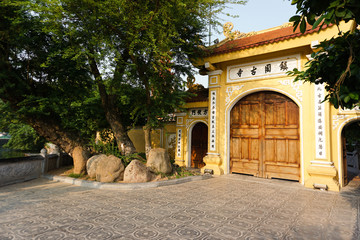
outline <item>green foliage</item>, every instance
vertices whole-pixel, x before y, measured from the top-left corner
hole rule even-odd
[[[39,152],[43,148],[46,141],[43,137],[39,136],[33,128],[28,125],[19,123],[12,123],[10,124],[9,125],[9,133],[11,137],[7,144],[4,145],[4,149],[5,148],[20,150],[24,150],[28,151]]]
[[[79,174],[74,173],[70,173],[68,176],[68,177],[75,178],[81,178],[85,175],[83,173]]]
[[[320,43],[318,47],[321,50],[312,54],[313,60],[308,62],[306,71],[298,71],[296,68],[291,74],[296,76],[295,81],[300,80],[317,84],[324,83],[327,94],[325,99],[330,101],[334,106],[336,108],[346,108],[351,109],[359,105],[360,87],[360,33],[357,29],[354,33],[345,33],[343,37],[337,37]],[[353,59],[348,67],[348,60],[351,56]],[[346,70],[349,66],[349,70],[347,73]],[[339,79],[343,79],[340,83]]]
[[[14,116],[21,121],[43,129],[42,135],[49,137],[54,130],[64,135],[72,136],[70,141],[85,142],[94,137],[95,131],[108,126],[105,120],[100,98],[94,86],[93,81],[86,67],[78,65],[77,62],[84,59],[69,53],[65,59],[61,54],[61,50],[70,46],[72,42],[68,39],[58,42],[53,35],[44,31],[49,25],[41,15],[37,14],[32,8],[36,5],[36,1],[3,1],[0,5],[0,58],[0,97],[7,105]],[[50,124],[52,128],[43,126],[44,121]],[[56,137],[48,141],[61,139]]]
[[[186,177],[190,176],[194,176],[194,173],[190,171],[183,167],[176,167],[175,170],[176,174],[176,178]]]
[[[46,20],[48,25],[44,28],[47,33],[55,36],[59,42],[69,39],[73,39],[71,45],[63,48],[58,54],[76,61],[78,66],[91,69],[91,73],[98,83],[106,85],[106,95],[102,94],[102,99],[109,105],[113,104],[120,108],[121,115],[130,114],[132,122],[128,122],[128,118],[120,115],[122,124],[130,125],[146,123],[149,127],[156,127],[169,117],[167,115],[183,104],[187,94],[184,90],[183,75],[193,76],[194,72],[190,59],[202,55],[202,40],[207,29],[209,10],[212,14],[212,21],[216,21],[216,15],[223,11],[226,3],[244,3],[244,1],[222,0],[205,0],[195,1],[189,0],[173,1],[163,0],[157,1],[107,0],[99,2],[64,0],[53,0],[51,1],[39,1],[33,9]]]
[[[113,139],[108,140],[110,141],[102,142],[100,141],[96,143],[94,141],[91,145],[92,151],[93,149],[94,154],[98,154],[113,155],[121,159],[125,166],[125,167],[134,159],[135,159],[139,160],[145,164],[146,164],[146,154],[144,153],[137,153],[126,155],[122,155],[122,154],[117,146],[117,142]]]
[[[0,130],[4,131],[9,133],[11,137],[9,141],[3,147],[5,148],[38,152],[43,148],[45,143],[45,139],[37,134],[35,130],[30,126],[24,123],[13,113],[9,107],[9,105],[4,103],[0,99],[0,113],[1,111],[0,120]]]
[[[204,34],[207,30],[208,21],[216,22],[216,15],[223,11],[226,3],[244,3],[244,1],[228,0],[180,0],[176,1],[160,0],[156,1],[110,0],[98,1],[76,0],[3,0],[0,5],[0,72],[0,98],[7,102],[20,119],[39,127],[39,123],[49,122],[62,136],[66,135],[70,142],[74,141],[84,145],[94,136],[95,131],[111,126],[116,137],[126,135],[127,127],[136,124],[145,124],[152,128],[158,126],[170,116],[168,114],[183,105],[187,94],[184,90],[184,76],[192,76],[195,72],[190,59],[202,56]],[[51,136],[49,127],[42,134],[47,137]]]
[[[327,94],[324,100],[328,100],[333,104],[335,108],[346,108],[351,109],[359,105],[360,89],[360,32],[355,28],[348,32],[339,32],[338,36],[322,42],[317,46],[317,51],[310,56],[314,59],[306,64],[307,68],[304,72],[295,69],[288,74],[296,77],[295,81],[303,81],[317,84],[324,83]],[[313,29],[320,26],[320,30],[323,25],[335,24],[338,25],[342,21],[347,22],[351,20],[355,21],[355,27],[360,21],[360,1],[356,0],[330,0],[326,1],[308,0],[293,0],[292,4],[297,6],[297,11],[300,15],[293,16],[290,21],[294,22],[294,30],[300,25],[300,32],[305,32],[307,23],[313,26]]]
[[[121,157],[122,157],[121,153],[119,150],[115,141],[106,142],[102,142],[100,141],[97,143],[93,142],[91,146],[94,152],[98,154],[114,155],[115,156],[120,158]]]
[[[121,158],[123,162],[125,166],[126,167],[132,160],[136,159],[140,161],[145,164],[146,164],[146,158],[142,157],[146,154],[144,153],[134,153],[132,154],[119,156],[120,160]]]
[[[343,130],[343,136],[345,137],[347,145],[346,146],[347,151],[354,151],[356,148],[359,152],[360,148],[360,122],[353,122],[353,123],[346,125],[344,129]]]
[[[338,25],[342,21],[347,22],[351,20],[356,20],[359,24],[360,20],[360,2],[357,0],[321,0],[323,1],[315,0],[292,0],[291,4],[296,5],[298,14],[290,18],[290,22],[294,22],[294,30],[300,25],[300,31],[303,32],[306,30],[306,23],[310,24],[314,28],[325,25],[334,24]]]

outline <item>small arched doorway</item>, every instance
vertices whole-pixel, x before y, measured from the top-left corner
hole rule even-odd
[[[347,124],[343,129],[341,137],[342,141],[342,147],[343,181],[343,186],[346,186],[350,181],[355,180],[360,180],[360,161],[359,157],[360,151],[360,121],[356,121]]]
[[[243,173],[265,178],[278,178],[300,181],[300,152],[299,109],[296,103],[286,96],[277,92],[269,91],[262,91],[250,94],[241,99],[235,104],[230,113],[230,173]]]
[[[205,166],[205,164],[202,159],[206,156],[208,144],[208,128],[206,124],[201,122],[197,123],[196,123],[192,130],[191,135],[191,167],[196,168],[201,168]]]

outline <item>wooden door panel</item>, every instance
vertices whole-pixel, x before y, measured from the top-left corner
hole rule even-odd
[[[240,159],[241,150],[239,146],[240,146],[240,144],[241,138],[237,137],[233,137],[232,139],[231,137],[231,143],[230,150],[231,148],[230,154],[230,158],[234,159],[236,158]]]
[[[259,143],[259,139],[257,138],[251,138],[250,147],[250,159],[253,161],[258,161],[258,163],[260,159],[259,154],[259,149],[260,151],[259,145],[260,147]]]
[[[286,163],[287,161],[287,144],[286,140],[280,139],[279,139],[275,140],[276,157],[275,162],[279,162]]]
[[[265,148],[264,161],[269,162],[275,162],[276,156],[276,140],[272,139],[270,139],[265,141]]]
[[[259,102],[252,102],[246,101],[241,104],[240,104],[238,108],[240,112],[239,116],[240,115],[238,124],[241,125],[254,125],[258,126],[259,124],[259,115],[260,115],[259,111],[260,109]]]
[[[288,155],[288,163],[296,164],[299,165],[300,154],[299,141],[298,139],[294,140],[289,140],[288,147],[289,148]]]
[[[255,136],[257,138],[259,135],[259,129],[257,128],[251,128],[243,127],[245,128],[241,128],[231,129],[232,136],[235,137],[239,137],[243,136],[248,137]]]
[[[250,104],[250,113],[248,114],[249,116],[249,121],[247,123],[248,125],[255,126],[259,126],[260,109],[260,105],[259,102],[253,102],[251,103]]]
[[[232,172],[237,172],[241,173],[250,174],[255,176],[259,176],[260,171],[259,170],[259,165],[260,167],[259,161],[253,161],[243,160],[239,161],[233,160],[232,163],[232,167],[231,165]]]
[[[289,102],[287,106],[287,112],[288,112],[287,116],[288,122],[288,126],[294,125],[297,126],[299,125],[299,110],[298,106],[294,103],[293,102]]]
[[[286,108],[285,103],[281,102],[277,102],[273,104],[275,104],[275,108],[274,115],[276,115],[274,124],[277,125],[286,125]],[[266,104],[265,107],[267,107]]]
[[[231,129],[230,164],[231,172],[237,172],[251,174],[258,176],[283,178],[299,180],[300,176],[300,155],[299,132],[299,108],[292,100],[281,94],[273,92],[260,92],[249,95],[241,100],[236,104],[231,112]]]
[[[245,159],[245,160],[249,159],[249,138],[241,138],[241,144],[240,149],[241,155],[241,159]]]
[[[257,97],[250,96],[243,99],[240,103],[236,104],[231,112],[231,142],[230,151],[231,161],[230,168],[231,172],[240,172],[248,174],[252,174],[258,176],[259,172],[259,142],[260,106],[260,102]]]
[[[284,138],[282,139],[287,138],[297,139],[298,137],[298,129],[290,128],[265,128],[265,134],[266,138],[275,137]]]

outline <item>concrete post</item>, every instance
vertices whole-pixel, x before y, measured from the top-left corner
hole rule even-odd
[[[55,146],[53,152],[53,154],[56,154],[58,156],[56,162],[56,167],[57,169],[60,168],[61,154],[60,150],[58,146]]]
[[[42,165],[42,173],[43,175],[46,171],[47,173],[48,165],[48,158],[47,151],[44,147],[42,150],[41,148],[40,154],[43,158]]]

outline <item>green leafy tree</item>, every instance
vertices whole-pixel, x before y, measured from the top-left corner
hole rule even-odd
[[[88,69],[98,88],[106,118],[123,153],[128,155],[136,151],[127,134],[126,116],[118,103],[124,101],[132,101],[130,106],[124,111],[130,111],[134,125],[139,120],[145,119],[145,139],[147,152],[151,147],[150,130],[158,125],[176,108],[182,105],[185,96],[184,89],[183,76],[192,76],[194,72],[190,59],[195,56],[202,56],[203,34],[206,30],[209,5],[222,10],[226,2],[243,3],[243,1],[193,0],[170,1],[166,0],[144,0],[140,1],[122,0],[88,1],[80,0],[50,0],[38,2],[33,10],[42,17],[50,26],[44,30],[61,42],[71,39],[71,45],[58,52],[65,58],[69,57],[77,62],[78,66]],[[127,93],[120,95],[117,90],[127,88]],[[136,94],[136,100],[127,94]]]
[[[74,60],[64,58],[56,53],[70,43],[65,41],[61,42],[55,41],[52,36],[42,30],[46,27],[41,16],[32,11],[27,1],[1,1],[0,7],[0,97],[20,122],[30,125],[40,135],[69,153],[77,146],[86,147],[86,142],[103,123],[102,110],[99,97],[94,88],[93,82],[87,70],[78,66]]]
[[[347,22],[351,21],[352,25],[351,30],[347,32],[341,32],[339,28],[339,35],[330,39],[321,42],[317,48],[319,50],[311,55],[313,59],[306,64],[308,68],[304,71],[300,71],[296,68],[289,74],[296,75],[295,81],[299,80],[319,84],[324,83],[327,94],[325,99],[330,101],[336,108],[347,108],[351,109],[359,105],[360,95],[360,32],[357,28],[360,18],[360,1],[356,0],[293,0],[291,4],[296,5],[298,14],[290,18],[290,21],[294,22],[294,31],[298,26],[301,32],[305,32],[308,23],[314,29],[320,26],[320,32],[324,25],[334,24],[338,26],[342,21]]]
[[[127,134],[128,127],[138,123],[145,123],[146,146],[150,146],[150,129],[157,126],[176,108],[184,103],[184,75],[192,76],[194,72],[190,59],[201,56],[204,34],[207,26],[207,18],[210,4],[219,11],[212,10],[213,14],[221,11],[226,3],[241,3],[245,1],[219,0],[171,0],[143,0],[139,1],[121,0],[87,1],[83,0],[3,0],[0,5],[0,96],[16,113],[42,136],[70,153],[75,146],[86,146],[84,139],[101,126],[105,117],[115,136],[119,147],[123,154],[132,154],[135,149]]]
[[[0,113],[1,111],[0,120],[0,131],[4,131],[10,134],[11,138],[3,147],[11,149],[31,151],[35,152],[39,152],[43,148],[45,143],[45,139],[38,135],[34,129],[30,126],[21,122],[17,117],[16,114],[12,113],[8,105],[4,103],[0,99]]]

